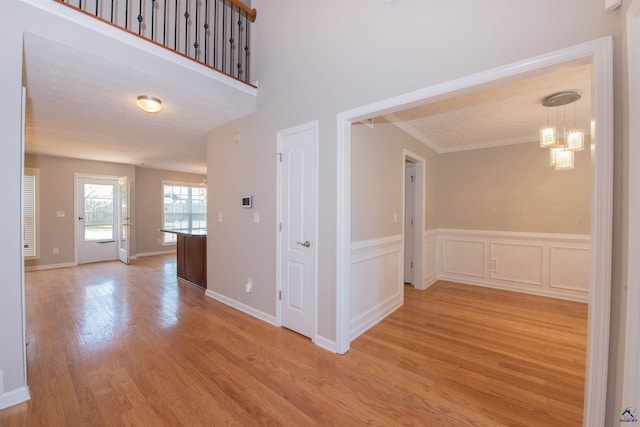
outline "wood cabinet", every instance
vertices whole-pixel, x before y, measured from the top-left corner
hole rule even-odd
[[[177,276],[194,284],[206,289],[207,285],[206,256],[206,236],[202,235],[192,235],[177,233]]]

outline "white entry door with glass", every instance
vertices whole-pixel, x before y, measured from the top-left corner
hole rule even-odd
[[[118,259],[118,178],[79,177],[77,179],[77,244],[78,264]]]

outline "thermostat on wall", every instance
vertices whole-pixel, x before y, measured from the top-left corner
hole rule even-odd
[[[251,196],[243,196],[241,200],[241,204],[243,208],[252,208],[252,201],[253,197]]]

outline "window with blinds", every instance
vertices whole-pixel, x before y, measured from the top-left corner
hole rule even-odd
[[[207,189],[205,186],[163,182],[163,228],[168,229],[206,229],[207,195]],[[176,242],[176,235],[172,233],[163,233],[163,243],[167,244]]]
[[[38,238],[39,227],[38,214],[38,189],[39,185],[38,174],[38,169],[25,168],[24,172],[23,195],[24,250],[24,259],[35,259],[39,257]]]

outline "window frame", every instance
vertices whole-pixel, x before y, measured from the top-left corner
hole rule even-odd
[[[165,215],[165,202],[164,198],[165,194],[165,186],[171,186],[184,187],[189,188],[190,193],[194,189],[200,189],[204,188],[206,192],[204,200],[205,206],[205,222],[206,224],[207,213],[206,211],[208,195],[208,189],[206,184],[198,182],[186,182],[163,180],[161,184],[161,188],[162,194],[161,198],[162,220],[162,228],[166,228]],[[161,242],[161,246],[172,246],[177,244],[177,237],[175,234],[164,232]],[[189,212],[188,214],[189,222],[191,225],[193,218],[193,212],[192,201],[189,205]]]
[[[33,260],[40,259],[40,202],[39,198],[40,194],[39,171],[39,168],[33,168],[25,167],[23,172],[22,193],[22,225],[23,227],[22,240],[23,260]],[[35,249],[32,255],[26,255],[27,252],[25,246],[27,242],[25,234],[27,223],[25,212],[27,199],[25,195],[25,189],[26,187],[24,182],[25,178],[33,175],[34,179],[34,195],[33,199],[34,207],[33,221],[34,225],[33,238],[33,244]]]

